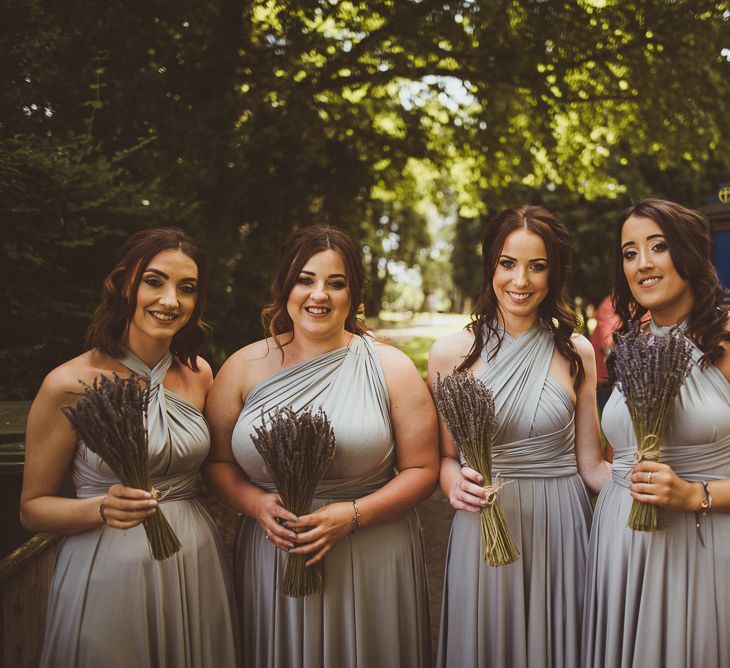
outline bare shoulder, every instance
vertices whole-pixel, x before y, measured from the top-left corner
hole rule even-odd
[[[194,370],[186,364],[178,364],[178,369],[184,385],[207,391],[214,380],[212,370],[208,362],[203,358],[199,356],[196,359],[197,370]]]
[[[474,343],[474,336],[472,331],[464,330],[444,336],[435,341],[430,350],[429,357],[429,362],[440,366],[458,366],[466,358]]]
[[[376,353],[377,353],[386,378],[400,376],[403,374],[418,374],[415,365],[407,355],[392,344],[375,340],[374,343]]]
[[[226,387],[228,391],[245,397],[253,387],[281,369],[282,363],[281,351],[272,338],[267,338],[249,344],[238,350],[227,358],[217,375],[214,384],[217,395],[222,386]]]
[[[58,397],[72,393],[79,392],[84,384],[90,384],[101,375],[111,375],[115,372],[123,370],[115,365],[111,359],[88,351],[60,365],[48,373],[43,382],[39,395],[42,393],[50,397],[54,396]]]
[[[595,362],[595,351],[592,344],[585,336],[576,333],[571,336],[571,340],[582,360],[584,364]]]

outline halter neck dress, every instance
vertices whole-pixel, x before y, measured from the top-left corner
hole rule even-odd
[[[574,438],[574,410],[566,390],[549,371],[555,345],[551,333],[539,323],[516,339],[506,332],[495,358],[489,359],[497,341],[489,338],[482,352],[484,370],[479,379],[493,392],[497,417],[492,474],[499,474],[504,485],[497,496],[520,557],[515,563],[495,568],[482,559],[479,514],[457,510],[453,521],[447,553],[437,666],[452,668],[503,667],[560,668],[578,665],[583,592],[583,580],[591,512],[588,494],[577,472]]]
[[[583,666],[599,668],[673,668],[730,666],[730,512],[709,512],[698,519],[694,512],[665,511],[669,526],[665,531],[639,532],[626,527],[632,501],[629,489],[637,443],[626,404],[619,389],[614,390],[603,413],[603,428],[614,449],[613,476],[598,498],[590,543],[586,591]],[[662,440],[660,462],[668,464],[681,479],[692,481],[730,478],[730,384],[717,367],[700,368],[701,351],[690,341],[692,348],[692,367],[677,396],[667,433]],[[661,336],[668,330],[651,324],[652,333]]]
[[[300,598],[282,597],[276,588],[286,562],[286,554],[268,542],[256,521],[245,517],[238,534],[235,563],[244,659],[243,665],[259,668],[425,667],[431,664],[429,605],[420,522],[414,509],[399,519],[365,528],[336,544],[323,560],[323,592]],[[379,489],[395,476],[396,457],[387,389],[374,344],[368,337],[353,336],[351,344],[281,370],[251,390],[235,426],[231,440],[235,458],[251,482],[268,491],[275,491],[273,483],[251,440],[254,425],[260,425],[262,413],[279,406],[324,408],[336,436],[336,455],[316,492],[313,509],[332,502],[356,499]]]
[[[142,524],[124,531],[103,525],[78,534],[64,537],[59,550],[50,591],[41,666],[55,668],[66,666],[79,668],[180,667],[232,667],[237,665],[237,626],[232,585],[217,528],[197,496],[197,475],[210,446],[209,431],[202,413],[184,399],[161,385],[173,359],[170,352],[152,369],[132,353],[119,360],[128,369],[149,382],[151,390],[148,407],[149,465],[155,488],[168,493],[160,506],[182,544],[182,549],[168,560],[153,561]],[[72,476],[78,499],[104,495],[112,484],[120,482],[104,462],[79,441],[72,464]]]

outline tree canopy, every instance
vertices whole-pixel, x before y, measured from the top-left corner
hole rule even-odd
[[[180,2],[7,0],[0,9],[2,73],[0,96],[0,197],[2,293],[11,326],[3,328],[4,398],[29,396],[46,370],[82,349],[82,334],[121,239],[142,226],[175,224],[203,241],[213,268],[207,320],[214,326],[208,355],[215,364],[235,348],[261,335],[258,316],[282,241],[294,229],[313,223],[333,224],[348,230],[363,246],[370,279],[367,313],[377,315],[396,267],[420,267],[425,288],[449,292],[458,306],[478,290],[480,267],[476,248],[484,218],[503,206],[541,202],[562,216],[576,236],[576,256],[570,291],[594,302],[608,290],[606,242],[611,222],[628,201],[651,194],[670,197],[698,207],[713,185],[728,177],[728,156],[722,150],[730,91],[729,3],[697,0],[504,0],[499,2],[407,0],[220,0],[214,3]]]

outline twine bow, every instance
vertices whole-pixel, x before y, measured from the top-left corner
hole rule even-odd
[[[645,435],[633,457],[637,463],[644,461],[659,462],[660,452],[658,446],[659,438],[657,434],[650,433]]]
[[[504,486],[515,481],[511,480],[500,484],[501,473],[497,473],[495,477],[494,484],[487,485],[485,486],[486,494],[485,498],[487,507],[492,506],[497,502],[497,494]]]
[[[158,489],[152,488],[151,492],[152,499],[160,503],[172,492],[176,485],[172,485],[162,492]]]

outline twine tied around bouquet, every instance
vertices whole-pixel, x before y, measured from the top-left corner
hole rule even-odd
[[[660,457],[660,452],[657,446],[659,439],[657,434],[650,433],[650,434],[645,435],[637,450],[634,454],[634,458],[637,463],[644,461],[658,462]]]
[[[493,506],[497,501],[497,494],[503,487],[515,480],[510,480],[506,482],[500,482],[501,473],[497,473],[494,480],[494,484],[485,486],[485,490],[487,493],[485,497],[486,502],[486,506]]]
[[[157,489],[153,488],[150,493],[153,500],[157,501],[159,503],[163,501],[174,489],[176,485],[172,485],[163,492]]]

